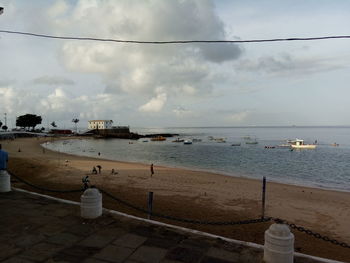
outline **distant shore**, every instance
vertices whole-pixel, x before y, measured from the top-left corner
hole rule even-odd
[[[1,141],[4,150],[8,151],[10,156],[9,171],[36,184],[70,188],[81,186],[81,178],[88,175],[92,184],[112,192],[129,200],[141,204],[145,203],[147,192],[152,191],[155,196],[155,209],[161,209],[166,212],[191,218],[199,217],[204,220],[229,220],[233,218],[249,219],[261,217],[261,182],[257,180],[184,169],[159,166],[155,163],[154,168],[155,173],[151,178],[149,165],[114,161],[71,155],[43,149],[40,144],[53,139],[47,138],[21,138],[13,140]],[[267,187],[267,200],[266,215],[281,218],[345,242],[350,243],[349,219],[350,215],[350,193],[299,186],[268,182]],[[344,259],[349,251],[340,247],[335,247],[324,242],[316,245],[317,249],[313,249],[308,239],[302,240],[306,234],[297,235],[296,242],[300,252],[327,257],[334,254],[332,246],[337,253],[333,259]],[[214,227],[213,231],[208,228],[199,228],[202,230],[249,241],[261,243],[263,237],[241,233],[237,230]],[[98,165],[102,167],[101,174],[91,174],[92,168]],[[118,174],[110,174],[113,168]],[[256,227],[251,225],[250,229]]]

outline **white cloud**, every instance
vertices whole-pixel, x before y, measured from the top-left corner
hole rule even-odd
[[[160,93],[162,94],[159,94],[155,97],[145,104],[139,107],[139,111],[144,112],[158,112],[162,110],[167,100],[167,95],[164,93]]]
[[[41,76],[43,77],[35,78],[33,81],[34,84],[47,85],[73,85],[74,83],[74,81],[63,77],[55,76]]]
[[[181,97],[184,90],[186,96],[198,94],[195,90],[207,90],[212,88],[212,73],[211,68],[220,63],[237,59],[243,51],[239,46],[232,44],[222,47],[214,44],[210,46],[198,44],[186,45],[169,45],[163,46],[149,45],[84,42],[71,41],[64,44],[61,51],[62,61],[67,68],[79,72],[100,73],[108,85],[108,92],[115,93],[122,91],[128,94],[143,95],[154,92],[157,87],[162,86],[168,94],[175,94]],[[144,40],[214,39],[225,39],[224,25],[216,13],[215,7],[211,1],[190,0],[186,1],[164,1],[160,0],[148,1],[107,1],[78,1],[77,5],[63,19],[68,22],[66,27],[60,26],[61,32],[66,32],[78,30],[79,35],[92,36],[98,36],[108,38]],[[51,18],[61,25],[59,16]],[[103,23],[100,22],[103,16]]]
[[[233,113],[226,116],[226,119],[228,123],[237,124],[241,123],[241,122],[245,121],[250,114],[250,112],[248,111],[243,111],[241,112]]]
[[[173,108],[173,113],[179,118],[185,118],[193,115],[193,112],[189,110],[182,107],[178,107],[174,109]]]

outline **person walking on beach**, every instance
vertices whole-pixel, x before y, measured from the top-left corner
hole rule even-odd
[[[2,146],[0,143],[0,171],[3,170],[7,170],[8,157],[8,153],[2,150]]]
[[[153,176],[154,172],[153,162],[150,167],[151,177]]]
[[[97,174],[97,171],[95,165],[92,170],[92,174]]]

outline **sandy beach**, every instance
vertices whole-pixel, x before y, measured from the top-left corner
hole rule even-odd
[[[139,206],[146,207],[148,191],[154,192],[154,211],[175,216],[204,220],[224,221],[257,218],[261,217],[261,208],[262,182],[257,180],[175,168],[162,167],[154,164],[154,175],[150,177],[150,164],[130,163],[104,160],[103,155],[92,158],[76,156],[45,150],[40,146],[49,138],[21,138],[10,141],[1,141],[4,150],[8,151],[10,156],[9,171],[20,177],[37,185],[55,189],[75,189],[82,186],[81,178],[88,175],[92,184],[113,193],[120,198]],[[275,183],[267,181],[266,216],[278,217],[346,243],[350,244],[350,193]],[[350,249],[341,247],[309,236],[303,233],[293,231],[296,237],[295,248],[298,252],[345,261],[350,261]],[[271,223],[261,223],[252,225],[236,226],[200,226],[188,224],[179,224],[183,226],[217,234],[228,237],[263,244],[263,233]],[[104,197],[104,206],[139,216],[143,215]],[[61,198],[79,200],[80,194],[55,194]],[[92,168],[98,165],[102,167],[101,174],[91,174]],[[35,191],[34,189],[17,182],[15,186]],[[113,168],[119,174],[110,174]],[[163,221],[174,225],[179,223],[169,221]],[[46,192],[45,194],[54,195]]]

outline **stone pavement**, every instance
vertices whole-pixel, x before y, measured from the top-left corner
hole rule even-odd
[[[186,262],[191,263],[231,263],[236,262],[245,263],[262,262],[263,253],[262,249],[250,247],[216,238],[206,236],[138,220],[118,215],[105,214],[96,220],[85,220],[80,217],[80,206],[67,204],[26,193],[15,191],[0,194],[0,262],[17,262],[21,263],[34,262],[84,262],[88,263],[119,262],[133,263],[142,262],[151,263],[155,262],[166,263]],[[319,262],[315,260],[296,258],[295,262]]]

